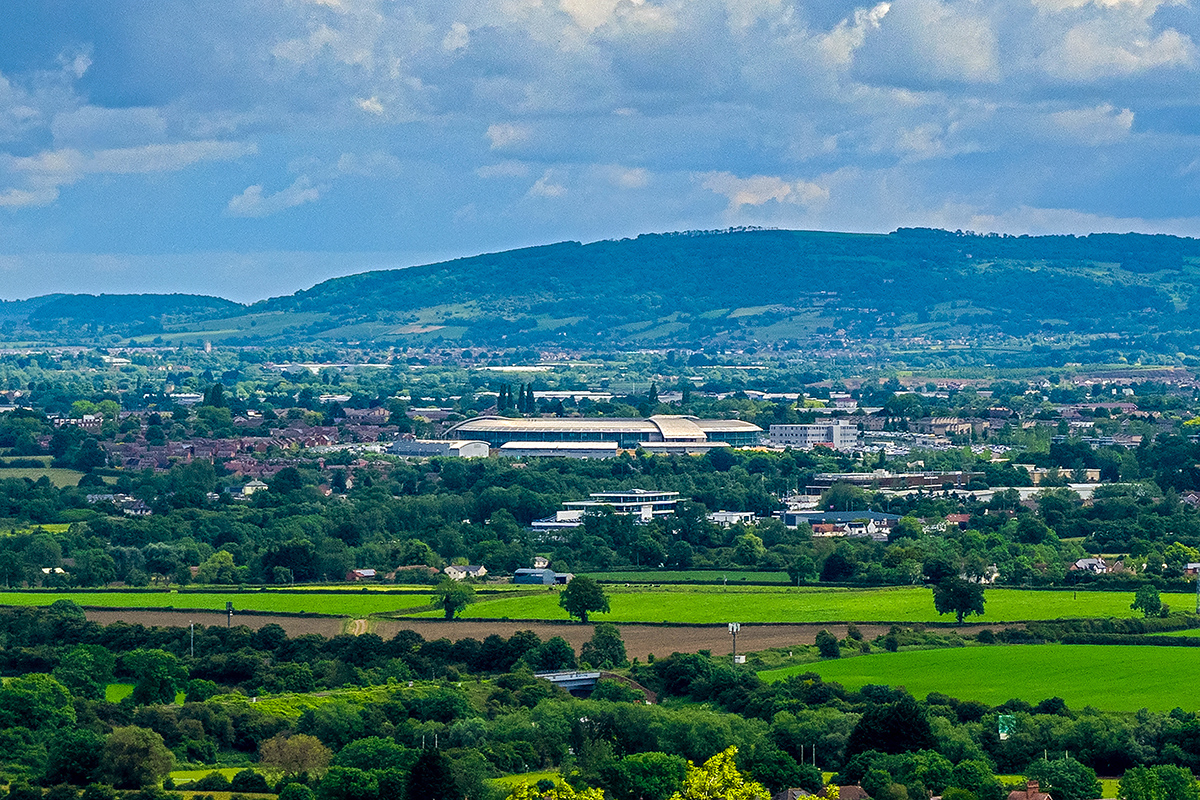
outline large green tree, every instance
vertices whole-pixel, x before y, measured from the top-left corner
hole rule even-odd
[[[604,669],[612,669],[626,666],[628,662],[625,645],[618,628],[610,623],[600,623],[595,626],[592,639],[582,645],[580,653],[580,661],[594,667]]]
[[[123,789],[134,789],[153,784],[170,772],[174,762],[171,751],[167,749],[161,735],[145,728],[133,726],[115,728],[109,736],[103,748],[100,773],[104,780],[111,785]]]
[[[1163,605],[1157,588],[1150,584],[1144,584],[1136,590],[1134,600],[1131,604],[1131,609],[1142,612],[1145,618],[1160,616]]]
[[[1200,800],[1200,788],[1190,769],[1171,765],[1161,765],[1152,767],[1137,767],[1127,770],[1119,782],[1118,797],[1122,800]]]
[[[1072,758],[1050,760],[1038,759],[1028,766],[1025,772],[1027,778],[1038,780],[1042,790],[1048,793],[1057,800],[1090,800],[1101,797],[1102,788],[1094,769]]]
[[[159,649],[138,649],[125,656],[124,661],[127,669],[133,674],[137,681],[132,695],[135,703],[142,704],[169,704],[175,701],[176,694],[186,689],[188,678],[188,670],[175,655]]]
[[[577,576],[560,593],[559,604],[570,616],[578,618],[582,623],[587,623],[589,612],[608,612],[610,608],[608,597],[601,586],[593,579],[587,576]]]
[[[445,620],[451,620],[463,609],[475,600],[475,592],[473,587],[464,581],[456,581],[445,576],[435,589],[435,605],[444,610]]]
[[[933,586],[934,605],[939,614],[955,613],[958,624],[962,624],[966,615],[983,615],[985,602],[983,585],[962,579],[956,576],[944,579]]]

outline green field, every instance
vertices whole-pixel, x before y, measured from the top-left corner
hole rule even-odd
[[[845,621],[870,622],[953,622],[952,616],[939,616],[934,609],[931,589],[920,587],[858,589],[738,587],[672,587],[668,589],[642,590],[609,587],[610,613],[592,615],[596,621],[705,623],[744,622],[784,622],[811,623]],[[1133,592],[1037,591],[1014,589],[987,589],[986,612],[978,621],[995,623],[1066,618],[1132,617]],[[495,619],[569,619],[558,603],[558,590],[547,590],[541,594],[480,600],[463,611],[463,617]],[[1192,597],[1188,595],[1163,595],[1164,601],[1174,605]],[[426,612],[416,615],[436,617],[442,612]]]
[[[610,583],[646,583],[650,584],[671,583],[726,583],[730,585],[749,584],[770,584],[789,585],[790,580],[786,572],[757,572],[706,570],[635,570],[631,571],[592,572],[587,574],[595,580]]]
[[[1186,710],[1200,709],[1200,689],[1192,680],[1200,666],[1200,652],[1194,649],[1120,645],[1061,645],[1051,644],[977,647],[885,653],[826,661],[758,673],[766,682],[812,671],[854,690],[868,684],[902,686],[921,699],[932,691],[996,706],[1014,697],[1034,704],[1051,697],[1062,697],[1073,710],[1089,705],[1112,711],[1135,711],[1143,708],[1166,712],[1178,706]]]
[[[0,480],[9,479],[18,479],[27,478],[36,481],[43,476],[47,476],[53,485],[60,488],[66,486],[77,486],[80,479],[84,473],[76,470],[57,468],[46,468],[42,469],[30,468],[0,468]]]
[[[362,618],[375,613],[393,612],[402,609],[423,606],[429,602],[430,595],[416,591],[391,593],[375,592],[347,592],[335,594],[297,594],[266,592],[123,592],[84,591],[80,592],[0,592],[0,606],[45,606],[61,599],[68,599],[82,606],[157,609],[194,609],[224,611],[227,601],[233,602],[235,610],[269,611],[288,613],[306,612]]]

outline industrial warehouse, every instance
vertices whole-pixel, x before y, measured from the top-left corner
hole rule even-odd
[[[574,445],[581,443],[615,443],[616,448],[631,449],[640,447],[651,452],[674,453],[702,453],[716,447],[747,447],[759,444],[763,433],[759,426],[740,420],[701,419],[689,416],[657,415],[645,419],[631,418],[514,418],[495,416],[483,416],[457,423],[446,432],[447,438],[484,441],[494,448],[501,448],[510,443],[560,443]]]

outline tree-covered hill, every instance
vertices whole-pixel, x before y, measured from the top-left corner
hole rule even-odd
[[[994,340],[1048,333],[1094,337],[1112,334],[1150,338],[1141,347],[1172,352],[1189,349],[1200,325],[1190,305],[1200,286],[1200,241],[1166,236],[1095,234],[1088,236],[1015,237],[903,228],[887,235],[768,230],[643,235],[633,239],[585,244],[570,242],[484,255],[405,269],[370,272],[327,281],[307,290],[244,307],[220,299],[186,296],[58,297],[30,304],[25,324],[36,331],[96,330],[188,341],[201,337],[230,343],[284,340],[407,342],[443,341],[477,345],[692,346],[788,341],[801,345],[824,339],[900,343],[923,339]]]

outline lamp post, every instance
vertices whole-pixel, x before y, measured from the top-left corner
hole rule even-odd
[[[740,629],[740,623],[732,622],[728,624],[728,629],[733,639],[733,659],[736,664],[736,636]]]

